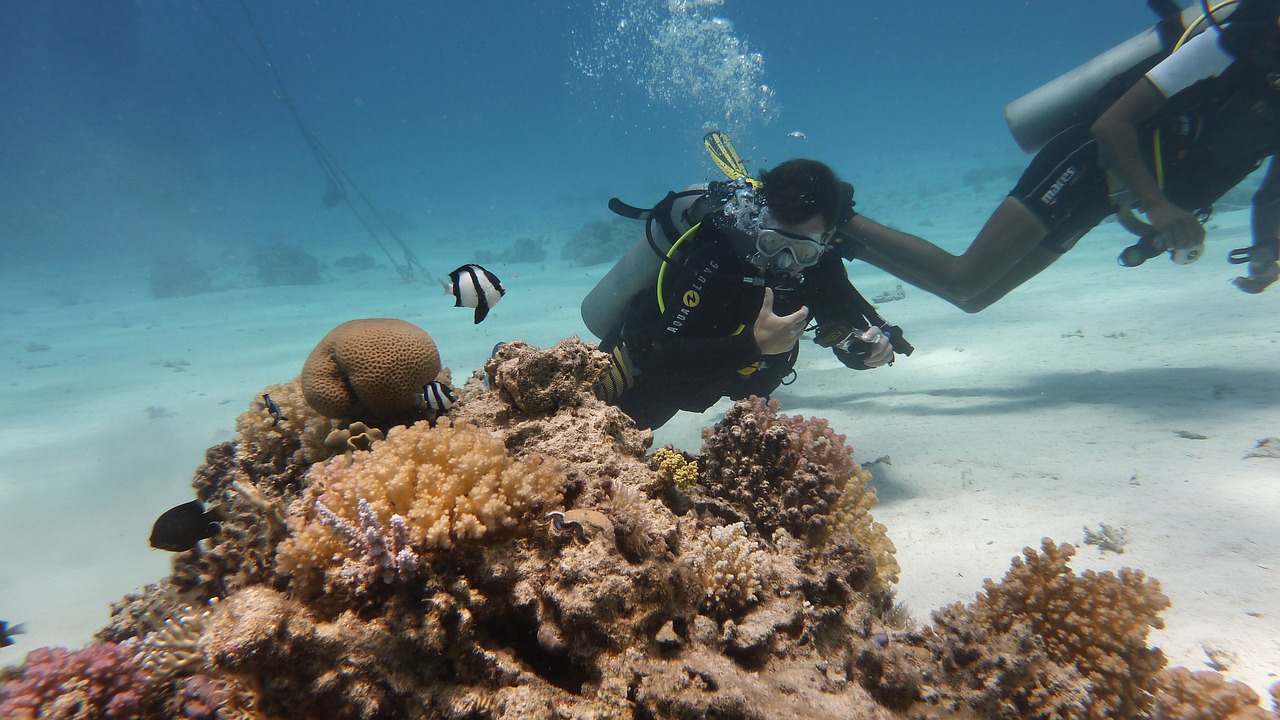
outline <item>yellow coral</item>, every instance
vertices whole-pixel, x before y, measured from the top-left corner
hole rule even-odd
[[[501,440],[470,424],[442,419],[435,428],[424,421],[409,427],[393,428],[385,441],[375,443],[371,451],[338,456],[313,466],[308,475],[309,488],[295,507],[290,521],[291,537],[283,542],[276,555],[281,572],[302,577],[341,563],[350,550],[343,539],[317,517],[316,502],[321,503],[340,518],[359,528],[359,500],[364,499],[384,524],[395,514],[405,518],[410,545],[422,549],[444,549],[462,541],[478,539],[493,531],[516,527],[540,509],[560,503],[565,474],[558,460],[533,456],[517,461],[508,454]]]
[[[657,464],[659,475],[675,483],[678,488],[685,489],[697,484],[699,469],[697,461],[689,461],[680,453],[669,447],[663,447],[655,451],[651,459]]]
[[[871,478],[870,473],[855,464],[833,509],[833,526],[847,532],[870,551],[875,562],[876,570],[875,578],[869,590],[887,590],[898,581],[900,567],[895,557],[896,547],[888,536],[887,528],[872,517],[871,510],[878,502],[876,490],[868,484]]]

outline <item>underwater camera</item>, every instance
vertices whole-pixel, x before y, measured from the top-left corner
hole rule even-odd
[[[1198,260],[1204,251],[1204,244],[1202,243],[1190,248],[1171,250],[1162,236],[1157,233],[1150,233],[1143,236],[1134,244],[1124,249],[1117,258],[1118,264],[1124,267],[1136,267],[1143,264],[1147,260],[1165,252],[1169,252],[1171,260],[1177,264],[1183,265],[1192,263]]]

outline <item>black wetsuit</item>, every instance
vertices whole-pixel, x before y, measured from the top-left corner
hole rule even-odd
[[[806,305],[821,328],[840,323],[863,330],[871,326],[862,311],[864,301],[850,282],[841,257],[834,250],[824,254],[817,264],[804,270],[800,278],[785,281],[765,278],[745,258],[745,237],[731,238],[730,221],[718,212],[708,216],[680,254],[681,263],[669,264],[662,285],[666,311],[659,310],[655,288],[644,291],[631,300],[619,338],[605,339],[601,349],[614,353],[615,364],[625,364],[633,387],[612,387],[603,394],[644,428],[660,427],[679,410],[702,412],[722,397],[740,399],[752,395],[769,396],[791,372],[799,351],[799,343],[784,355],[762,356],[754,340],[753,327],[763,302],[766,283],[774,289],[774,313],[785,316]]]
[[[1155,168],[1153,138],[1157,127],[1160,131],[1160,148],[1165,184],[1163,190],[1171,202],[1188,211],[1206,213],[1217,200],[1257,169],[1264,160],[1280,151],[1280,86],[1275,69],[1243,52],[1232,52],[1226,35],[1221,43],[1236,58],[1220,75],[1203,79],[1173,95],[1159,113],[1141,126],[1140,142],[1149,168]],[[1115,210],[1097,146],[1090,133],[1088,122],[1070,127],[1051,140],[1037,155],[1009,195],[1023,202],[1050,229],[1042,244],[1058,252],[1064,252]],[[1280,175],[1273,166],[1254,203],[1280,200]],[[1243,3],[1237,16],[1246,11]]]

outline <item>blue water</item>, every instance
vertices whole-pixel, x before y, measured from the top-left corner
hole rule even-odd
[[[826,159],[862,189],[893,182],[895,169],[927,163],[932,157],[973,157],[975,162],[1023,162],[1002,124],[1004,103],[1152,23],[1139,0],[985,0],[981,3],[733,0],[690,3],[679,13],[662,1],[434,3],[399,1],[360,3],[254,1],[245,7],[231,0],[84,3],[54,0],[0,3],[0,261],[8,264],[64,258],[140,257],[177,247],[206,258],[273,241],[319,246],[368,244],[363,230],[344,208],[324,208],[325,179],[271,81],[274,71],[306,126],[411,247],[423,254],[439,243],[467,243],[553,216],[571,232],[575,219],[605,218],[604,202],[615,194],[639,203],[710,175],[699,140],[706,127],[730,127],[753,168],[801,155]],[[665,23],[680,25],[682,50],[723,50],[695,25],[710,18],[728,22],[736,47],[761,55],[760,80],[771,88],[771,117],[715,113],[716,101],[749,98],[757,88],[714,82],[696,95],[655,99],[648,91],[654,37]],[[625,46],[602,62],[600,48],[622,41]],[[594,78],[583,73],[583,59],[601,63]],[[685,67],[695,80],[708,81],[708,73]]]

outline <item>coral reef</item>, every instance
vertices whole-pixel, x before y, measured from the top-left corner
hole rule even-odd
[[[1179,667],[1165,670],[1157,678],[1157,690],[1155,696],[1154,720],[1277,720],[1277,715],[1260,708],[1258,694],[1242,683],[1227,681],[1217,672],[1191,670]],[[1280,707],[1280,682],[1270,688],[1274,703]]]
[[[253,247],[250,257],[251,264],[256,268],[258,284],[265,286],[314,285],[322,282],[319,260],[299,245],[278,241]]]
[[[745,509],[758,534],[767,536],[779,528],[817,548],[835,533],[847,533],[869,550],[875,558],[875,589],[886,589],[895,582],[899,568],[894,556],[895,549],[883,525],[875,522],[869,511],[877,503],[874,489],[867,484],[871,476],[852,460],[852,449],[845,444],[845,437],[832,431],[825,419],[778,415],[778,401],[753,398],[737,402],[720,423],[703,432],[704,444],[699,459],[701,479],[700,493]]]
[[[185,297],[210,292],[214,289],[211,277],[205,267],[183,252],[168,252],[159,254],[151,258],[151,265],[148,275],[148,294],[154,299]]]
[[[572,266],[589,266],[607,262],[613,262],[623,255],[643,232],[642,228],[633,221],[625,218],[614,218],[607,221],[603,220],[589,221],[573,232],[561,248],[560,257]]]
[[[586,380],[600,378],[607,369],[610,362],[607,356],[578,341],[563,341],[547,351],[535,348],[522,341],[513,341],[501,345],[486,366],[491,385],[505,393],[522,412],[532,414],[550,414],[561,408],[579,405],[585,400],[580,389]]]
[[[116,643],[99,643],[77,651],[60,648],[41,648],[29,652],[19,675],[0,687],[0,716],[9,720],[100,718],[135,718],[153,712],[158,700],[158,689],[133,655],[132,647]]]
[[[323,418],[303,402],[300,382],[267,388],[279,411],[257,400],[241,419],[237,440],[211,448],[193,483],[201,501],[220,517],[220,533],[174,557],[174,574],[117,604],[97,643],[82,651],[36,650],[22,667],[0,672],[0,717],[32,718],[460,720],[534,718],[695,719],[738,720],[860,718],[1167,718],[1171,720],[1275,720],[1250,693],[1205,674],[1162,670],[1163,657],[1145,641],[1167,601],[1139,571],[1074,574],[1067,566],[1073,548],[1045,541],[1040,552],[1027,549],[1000,583],[989,581],[973,603],[942,608],[927,627],[914,629],[892,602],[893,544],[869,515],[876,498],[845,442],[822,420],[779,416],[777,403],[744,400],[710,431],[699,455],[649,450],[653,437],[590,392],[609,360],[593,347],[572,338],[545,350],[510,342],[466,385],[445,418],[395,426],[363,447],[324,448],[325,436],[369,437],[361,427]]]
[[[1078,576],[1067,566],[1076,549],[1069,544],[1059,544],[1044,538],[1040,554],[1027,547],[1001,582],[985,581],[984,590],[969,606],[953,605],[935,612],[930,645],[944,672],[968,687],[982,688],[966,701],[997,718],[1079,717],[1084,718],[1140,718],[1151,711],[1156,678],[1166,662],[1161,651],[1147,646],[1147,631],[1164,627],[1158,614],[1170,604],[1155,580],[1147,579],[1141,571],[1124,568],[1117,574],[1087,571]]]
[[[293,467],[305,467],[335,453],[326,444],[327,437],[342,424],[338,421],[321,415],[309,405],[304,396],[301,377],[287,383],[268,386],[250,408],[236,419],[237,444],[236,455],[238,460],[251,466],[256,475],[276,474]],[[273,417],[265,401],[268,396],[280,410],[280,418]]]
[[[542,241],[527,237],[514,239],[509,246],[500,251],[481,249],[475,250],[475,261],[482,264],[503,263],[526,263],[541,262],[546,259],[547,254]]]
[[[373,422],[404,419],[419,410],[423,386],[437,379],[441,371],[440,355],[433,338],[416,325],[397,319],[380,318],[355,320],[343,323],[326,335],[308,357],[301,373],[302,390],[308,404],[324,417]]]

